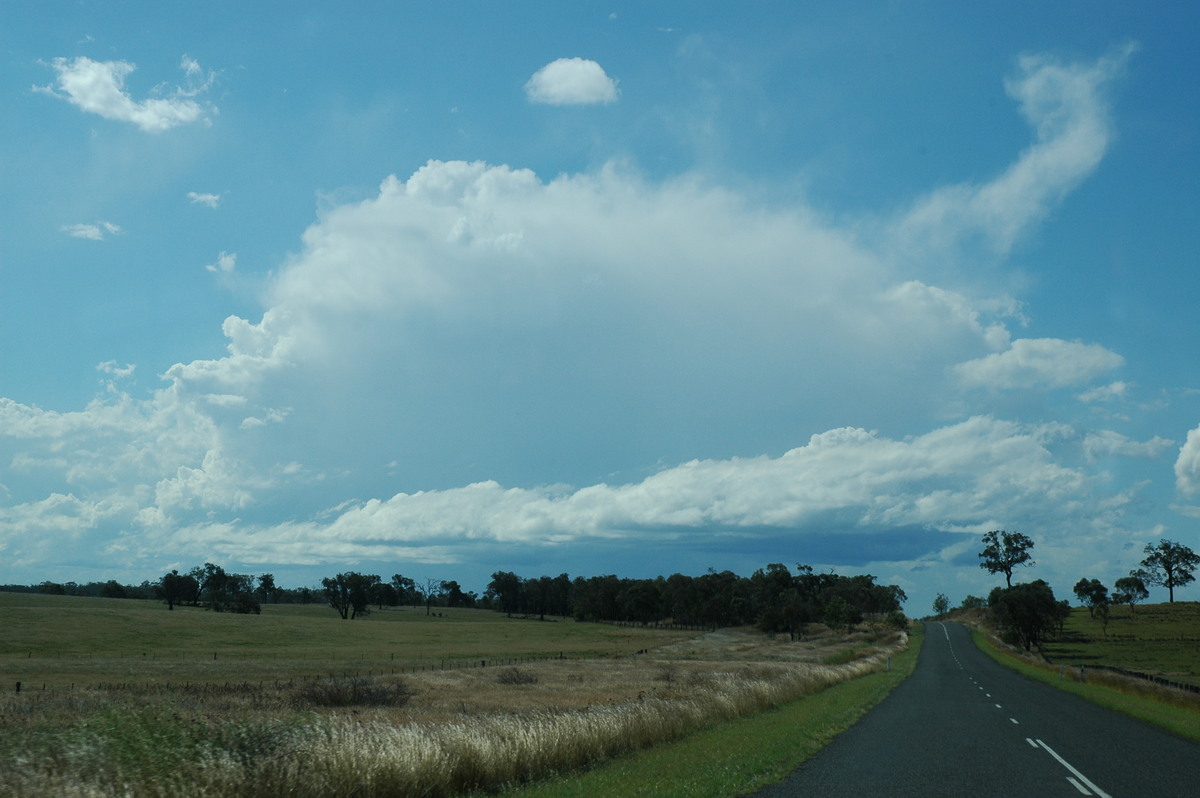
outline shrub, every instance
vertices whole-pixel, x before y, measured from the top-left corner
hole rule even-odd
[[[385,680],[375,677],[356,677],[319,679],[305,683],[296,690],[296,702],[302,705],[317,707],[343,707],[356,706],[397,707],[404,706],[412,696],[412,691],[403,680]]]
[[[528,671],[513,666],[501,670],[497,675],[497,679],[498,683],[508,685],[522,685],[535,684],[538,680],[537,676]]]

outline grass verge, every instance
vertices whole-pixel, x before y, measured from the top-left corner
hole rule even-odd
[[[1041,681],[1100,705],[1153,724],[1185,738],[1200,742],[1200,704],[1194,696],[1183,692],[1141,684],[1097,671],[1088,671],[1086,683],[1078,680],[1078,668],[1068,668],[1061,670],[1059,666],[1027,661],[999,648],[983,632],[972,628],[973,641],[982,651],[999,663],[1035,680]]]
[[[801,699],[770,710],[715,726],[677,741],[615,759],[597,767],[505,791],[502,798],[592,798],[597,795],[708,798],[742,795],[780,781],[879,703],[915,669],[923,633],[918,624],[911,632],[908,648],[893,657],[891,670],[880,671],[829,687]]]

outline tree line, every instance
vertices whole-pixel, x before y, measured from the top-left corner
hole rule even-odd
[[[436,607],[482,608],[520,617],[568,617],[583,621],[673,624],[709,627],[754,625],[769,633],[788,633],[794,640],[810,623],[823,623],[833,628],[848,629],[869,617],[903,628],[907,623],[901,608],[907,597],[899,586],[878,584],[873,574],[845,575],[815,572],[809,565],[797,565],[794,572],[782,563],[772,563],[745,578],[725,569],[694,576],[679,574],[638,579],[608,575],[572,578],[566,572],[555,576],[524,577],[509,571],[496,571],[482,595],[464,590],[456,580],[427,579],[421,582],[397,573],[386,580],[379,575],[350,571],[323,578],[320,587],[292,589],[278,587],[272,574],[253,575],[232,573],[208,561],[187,571],[172,570],[156,581],[133,587],[112,582],[105,592],[82,592],[73,584],[44,583],[36,588],[46,592],[162,600],[172,610],[177,606],[201,607],[220,612],[259,613],[263,603],[325,603],[346,621],[367,615],[374,608],[403,606],[424,607],[428,614]]]

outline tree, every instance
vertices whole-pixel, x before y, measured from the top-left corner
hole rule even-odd
[[[173,610],[175,604],[184,603],[196,594],[198,587],[193,576],[179,574],[178,570],[173,570],[161,578],[157,591],[159,595],[168,605],[168,610]]]
[[[1107,609],[1109,602],[1109,589],[1096,579],[1081,578],[1074,587],[1074,592],[1082,604],[1088,608],[1090,617],[1095,618],[1097,608],[1102,606]]]
[[[936,616],[943,616],[949,611],[950,605],[950,600],[944,593],[938,593],[933,603],[933,609]]]
[[[1114,585],[1115,591],[1112,597],[1113,604],[1129,604],[1131,611],[1131,615],[1135,613],[1135,606],[1137,602],[1144,600],[1149,596],[1144,579],[1144,572],[1139,569],[1131,572],[1129,576],[1118,579]]]
[[[1167,587],[1169,594],[1169,602],[1174,603],[1174,589],[1185,585],[1194,581],[1193,571],[1200,565],[1200,557],[1185,545],[1161,538],[1157,545],[1147,544],[1143,550],[1147,557],[1140,562],[1145,569],[1143,578],[1148,583]]]
[[[323,578],[322,583],[324,596],[331,606],[338,612],[342,619],[352,619],[369,613],[370,591],[372,586],[380,581],[380,577],[376,575],[364,575],[357,572],[339,573],[334,578]]]
[[[398,574],[394,574],[391,579],[391,583],[397,594],[398,602],[402,605],[407,604],[417,607],[421,602],[420,592],[417,588],[414,579]]]
[[[989,605],[998,624],[1010,632],[1013,636],[1027,651],[1052,634],[1061,624],[1069,610],[1065,603],[1056,601],[1050,586],[1044,580],[1037,580],[1031,583],[1024,583],[1008,588],[995,587],[989,596]]]
[[[823,621],[830,629],[844,629],[848,633],[853,626],[862,621],[862,614],[858,609],[840,596],[834,596],[826,606]]]
[[[258,585],[254,592],[265,600],[271,603],[276,602],[281,591],[275,583],[273,574],[269,573],[265,573],[258,577]]]
[[[982,560],[980,566],[992,574],[1001,573],[1005,575],[1007,587],[1012,587],[1012,571],[1018,565],[1035,565],[1029,553],[1035,543],[1024,534],[1017,532],[1010,533],[1003,530],[993,530],[985,534],[981,540],[986,546],[978,555]]]
[[[981,597],[969,594],[962,601],[959,608],[963,610],[970,610],[979,609],[987,606],[987,600]]]

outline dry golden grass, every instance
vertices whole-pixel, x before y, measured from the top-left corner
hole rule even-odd
[[[882,667],[889,651],[905,644],[903,636],[863,634],[847,637],[827,634],[799,644],[747,630],[725,630],[639,654],[607,659],[562,659],[505,666],[374,677],[379,686],[405,687],[373,693],[390,697],[366,705],[329,709],[303,703],[303,683],[209,690],[148,685],[132,689],[53,691],[0,698],[0,720],[10,728],[9,743],[0,747],[0,793],[9,796],[177,796],[360,796],[449,795],[573,769],[629,751],[654,745],[730,718],[750,714]],[[822,663],[844,651],[852,652],[844,665]]]

